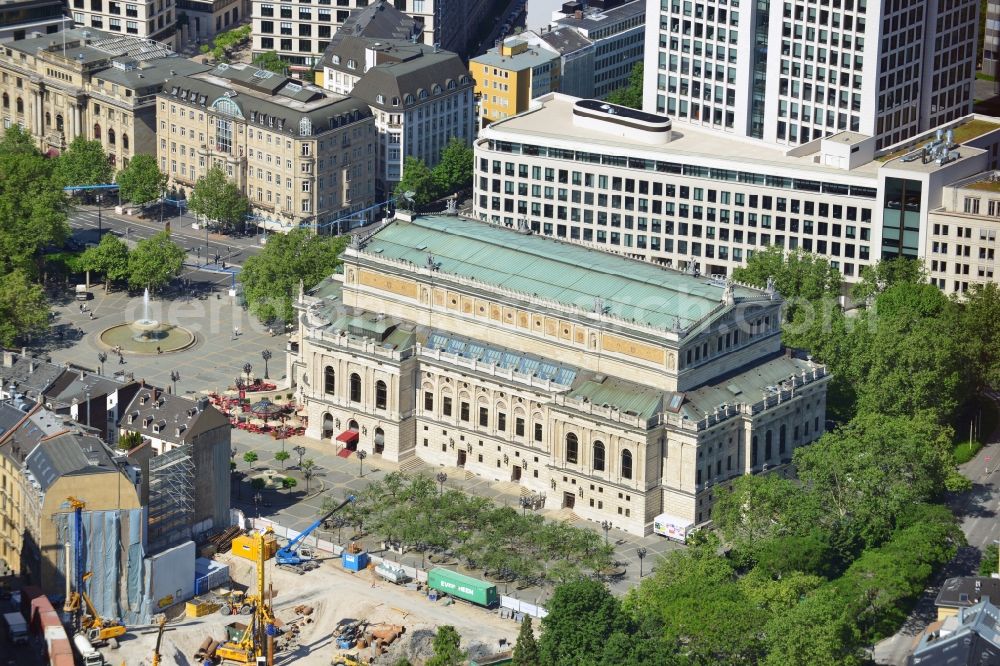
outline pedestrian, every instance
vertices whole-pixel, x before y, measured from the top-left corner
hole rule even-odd
[[[83,312],[83,303],[79,303],[78,306],[81,313]]]
[[[125,363],[124,358],[122,355],[119,355],[119,365],[121,365]]]
[[[88,313],[89,315],[89,319],[92,320],[94,319],[94,315],[92,311]]]
[[[156,350],[158,355],[163,353],[161,349],[160,346],[157,346]]]

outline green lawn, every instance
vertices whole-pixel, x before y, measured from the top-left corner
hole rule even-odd
[[[985,73],[981,71],[976,73],[976,79],[981,80],[992,82],[996,82],[996,77]]]

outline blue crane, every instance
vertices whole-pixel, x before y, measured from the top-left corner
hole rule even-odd
[[[277,565],[283,568],[290,568],[300,573],[315,568],[319,565],[314,561],[311,553],[304,551],[299,553],[299,544],[326,520],[349,504],[356,500],[355,495],[349,495],[344,501],[317,520],[285,546],[277,551],[275,556]]]

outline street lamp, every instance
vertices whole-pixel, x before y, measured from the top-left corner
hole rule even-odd
[[[97,357],[99,361],[100,367],[100,374],[104,375],[103,374],[104,370],[104,364],[107,359],[107,353],[102,351],[98,353]]]
[[[170,372],[170,378],[173,384],[173,392],[176,396],[177,392],[177,388],[176,384],[181,377],[179,371],[175,370]]]
[[[243,365],[243,372],[247,375],[246,384],[249,385],[250,383],[250,374],[252,370],[252,365],[248,362]]]
[[[360,466],[359,476],[363,477],[363,461],[367,455],[364,450],[357,451],[357,456],[359,460]]]
[[[272,357],[272,352],[268,349],[264,349],[261,353],[262,358],[265,363],[265,370],[264,379],[269,379],[268,366],[268,362]]]
[[[527,508],[531,505],[531,498],[522,496],[519,500],[522,510],[522,516],[525,516]]]
[[[261,492],[256,492],[253,498],[255,503],[256,509],[257,518],[260,519],[260,505],[262,498]]]
[[[644,577],[643,576],[643,561],[647,553],[647,549],[643,547],[637,548],[637,555],[639,559],[640,563],[640,578]]]
[[[303,458],[306,451],[305,447],[301,445],[296,446],[292,449],[298,456],[298,466],[301,468]]]
[[[606,520],[601,522],[601,526],[604,531],[605,535],[605,545],[608,546],[608,533],[612,526],[612,523]]]
[[[98,238],[100,238],[102,231],[102,205],[103,195],[99,193],[96,198],[98,205],[98,231],[99,233]]]
[[[443,484],[447,481],[448,475],[444,472],[440,472],[435,476],[439,484],[439,496],[443,496]]]

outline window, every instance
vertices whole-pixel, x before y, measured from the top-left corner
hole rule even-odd
[[[460,419],[465,422],[468,422],[470,419],[470,404],[467,402],[462,402],[460,406]]]
[[[779,433],[779,455],[786,453],[786,427],[784,424],[780,426]]]
[[[506,414],[502,412],[498,412],[497,417],[497,430],[502,431],[506,431]]]
[[[350,377],[350,400],[353,402],[360,402],[362,393],[361,380],[360,376],[356,373],[352,373]]]
[[[324,373],[324,392],[327,394],[335,394],[335,372],[332,366],[326,366]]]
[[[442,398],[442,415],[451,417],[452,413],[452,398],[447,396]]]
[[[515,417],[515,435],[518,437],[524,437],[525,433],[525,420],[521,417]]]
[[[377,409],[387,409],[387,387],[384,381],[379,380],[376,384],[375,397],[375,405]]]
[[[542,436],[543,434],[542,423],[534,423],[534,441],[541,442],[543,438]]]
[[[770,461],[772,454],[772,431],[767,429],[765,436],[765,446],[764,461]]]
[[[434,400],[433,397],[433,393],[429,391],[424,391],[424,411],[433,411]]]
[[[757,465],[758,455],[758,436],[754,435],[752,439],[751,456],[751,466],[754,467]]]
[[[479,407],[479,425],[482,427],[487,427],[489,423],[489,412],[488,407]]]
[[[593,447],[593,469],[596,471],[603,471],[605,468],[605,447],[603,443],[599,441],[595,441]]]
[[[632,477],[632,454],[627,450],[623,450],[621,457],[621,474],[622,478],[631,479]]]
[[[578,450],[579,444],[577,436],[573,433],[569,433],[566,437],[566,453],[565,451],[566,462],[574,464],[578,462]]]

